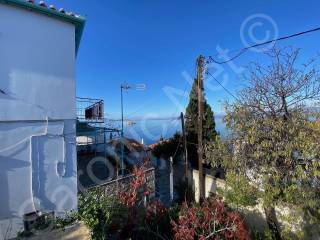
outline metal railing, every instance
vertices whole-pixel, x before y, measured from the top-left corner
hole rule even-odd
[[[84,122],[99,123],[103,123],[104,121],[104,100],[100,99],[87,98],[77,97],[76,99],[76,103],[77,119],[80,121]]]
[[[87,191],[91,191],[98,190],[102,191],[105,195],[106,196],[117,196],[121,192],[127,192],[130,187],[130,182],[131,182],[133,177],[135,177],[131,174],[127,174],[129,175],[122,176],[102,184],[91,187],[88,188]],[[155,198],[155,167],[151,167],[144,170],[145,178],[145,182],[150,192],[150,194],[147,200],[149,200]]]

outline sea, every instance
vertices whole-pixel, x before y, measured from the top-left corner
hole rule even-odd
[[[177,131],[181,133],[181,123],[180,118],[164,118],[160,119],[141,119],[143,120],[136,119],[131,121],[125,122],[124,127],[124,137],[131,138],[148,145],[158,142],[161,137],[167,139],[173,136]],[[216,131],[218,131],[222,138],[226,138],[230,133],[226,127],[223,121],[224,114],[215,115]],[[111,121],[105,118],[106,126],[109,127],[119,129],[121,129],[121,123],[118,118],[118,120]],[[320,107],[310,107],[306,109],[311,111],[320,113]],[[116,134],[113,135],[116,137]]]
[[[124,137],[134,139],[144,144],[149,145],[158,142],[160,138],[167,139],[171,137],[177,132],[181,132],[182,130],[181,123],[180,119],[167,119],[148,119],[132,121],[124,123]],[[222,117],[216,116],[215,120],[216,124],[216,129],[223,138],[227,133],[226,127],[222,120]],[[114,127],[120,129],[120,124],[118,121],[117,126],[112,126]]]

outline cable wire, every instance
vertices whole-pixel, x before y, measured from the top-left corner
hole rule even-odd
[[[248,50],[252,48],[253,48],[271,43],[280,41],[295,37],[313,32],[318,31],[320,30],[320,26],[316,28],[312,29],[297,33],[286,36],[271,40],[249,46],[246,47],[238,50],[239,52],[233,57],[227,60],[223,61],[219,61],[215,60],[212,56],[207,57],[209,58],[208,62],[213,62],[219,64],[224,64],[229,62],[232,61],[240,56]]]
[[[230,95],[237,100],[239,99],[225,87],[212,75],[208,70],[207,73],[208,74],[223,88],[229,95]]]
[[[177,154],[179,149],[181,146],[179,145],[183,142],[181,142],[182,138],[182,136],[180,136],[179,141],[177,145],[177,147],[173,156],[172,155],[172,159],[174,159],[176,155]]]

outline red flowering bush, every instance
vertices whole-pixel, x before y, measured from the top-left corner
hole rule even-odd
[[[145,198],[149,196],[151,191],[148,187],[145,180],[145,170],[149,163],[149,159],[147,157],[141,165],[134,166],[132,173],[132,178],[126,191],[120,192],[119,196],[121,203],[125,205],[127,208],[128,215],[126,227],[121,232],[127,236],[122,235],[121,237],[130,237],[133,239],[153,239],[155,234],[160,236],[158,225],[163,222],[167,222],[170,227],[170,220],[166,216],[166,208],[159,200],[145,201],[144,202]],[[150,232],[153,237],[149,236]],[[144,234],[144,238],[140,237]],[[168,231],[168,228],[165,229]]]
[[[197,239],[201,240],[208,239],[234,239],[245,240],[250,239],[249,234],[245,227],[243,221],[238,213],[228,210],[220,199],[216,198],[212,198],[205,201],[199,206],[194,205],[189,207],[186,203],[183,204],[177,221],[171,221],[172,228],[175,240],[192,240]]]
[[[128,222],[127,226],[131,227],[131,231],[126,227],[125,232],[131,232],[131,237],[135,239],[134,235],[138,236],[138,239],[154,239],[146,237],[150,232],[154,238],[166,236],[167,239],[172,238],[176,240],[213,239],[233,239],[246,240],[250,238],[242,219],[238,213],[227,209],[221,200],[217,198],[212,198],[205,201],[200,205],[196,205],[188,206],[187,203],[183,203],[178,216],[174,217],[170,216],[170,209],[166,209],[162,203],[158,200],[147,202],[145,206],[141,206],[141,197],[149,195],[150,191],[147,187],[145,181],[145,174],[144,169],[148,163],[148,159],[140,166],[134,167],[133,172],[133,177],[129,185],[128,191],[120,193],[120,200],[128,209]],[[143,224],[145,231],[140,231]],[[140,229],[138,232],[134,229]]]
[[[128,207],[133,207],[136,203],[137,205],[138,197],[139,193],[143,193],[144,196],[148,196],[150,193],[150,191],[147,186],[145,180],[145,167],[148,163],[149,159],[145,159],[142,165],[140,166],[134,166],[132,173],[133,177],[130,183],[129,184],[127,191],[124,191],[120,193],[120,199],[122,203]]]
[[[147,204],[146,211],[146,219],[147,221],[151,221],[157,223],[161,222],[160,221],[162,217],[163,218],[166,212],[166,208],[165,207],[159,200],[155,200]]]

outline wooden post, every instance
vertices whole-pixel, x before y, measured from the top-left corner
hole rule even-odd
[[[173,159],[174,158],[170,157],[170,199],[172,203],[173,200]]]
[[[200,55],[197,59],[197,72],[198,100],[198,156],[199,176],[199,195],[200,193],[199,199],[201,203],[205,198],[204,184],[203,171],[203,159],[202,161],[203,155],[203,146],[202,142],[203,138],[202,130],[203,116],[203,95],[202,91],[203,85],[203,73],[204,57]]]

